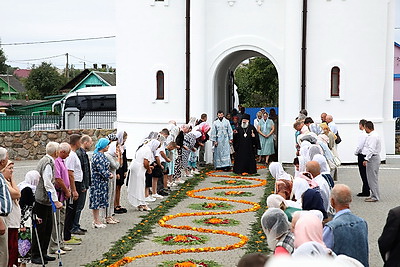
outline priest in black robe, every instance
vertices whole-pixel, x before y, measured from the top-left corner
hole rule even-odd
[[[255,127],[250,124],[250,114],[243,114],[241,123],[233,137],[233,144],[235,152],[235,159],[234,163],[233,172],[237,174],[247,173],[249,174],[253,174],[257,173],[256,162],[256,158],[257,150],[261,148],[258,133]]]

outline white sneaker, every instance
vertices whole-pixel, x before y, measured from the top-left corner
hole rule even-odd
[[[158,199],[163,199],[164,197],[156,193],[157,194],[152,194],[152,197]]]
[[[192,174],[197,175],[201,173],[196,169],[197,170],[192,170]]]
[[[150,195],[144,199],[146,200],[144,201],[148,202],[152,202],[156,201],[156,199]]]
[[[182,184],[186,182],[183,180],[178,180],[174,182],[178,183],[176,184]]]
[[[71,251],[72,249],[72,248],[68,246],[65,246],[61,248],[62,250],[67,251]]]

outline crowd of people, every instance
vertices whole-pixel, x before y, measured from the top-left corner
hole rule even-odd
[[[72,245],[81,245],[82,239],[78,235],[85,235],[87,229],[82,228],[80,224],[81,215],[85,205],[87,193],[89,191],[89,208],[93,213],[93,228],[105,228],[107,224],[115,224],[119,222],[113,215],[117,213],[124,213],[128,210],[120,206],[120,190],[127,172],[127,161],[125,147],[127,135],[125,131],[119,131],[115,134],[111,134],[97,141],[93,155],[90,160],[87,152],[91,149],[93,142],[91,136],[85,135],[73,134],[69,136],[69,142],[56,143],[50,141],[46,146],[46,154],[38,163],[37,168],[26,173],[24,181],[17,185],[13,176],[14,163],[8,159],[8,154],[5,148],[0,147],[0,262],[0,266],[22,266],[29,262],[43,265],[57,258],[48,254],[62,255],[72,250]]]
[[[206,163],[205,148],[207,142],[211,142],[214,168],[241,174],[256,174],[256,163],[266,164],[275,180],[275,191],[267,199],[268,209],[261,218],[261,225],[267,237],[268,245],[275,255],[290,255],[294,258],[307,256],[337,259],[350,261],[359,266],[368,266],[368,230],[366,221],[350,212],[352,197],[350,188],[343,184],[337,184],[337,168],[340,164],[337,148],[342,139],[331,115],[321,113],[321,123],[315,123],[303,109],[294,122],[296,155],[294,161],[295,171],[292,175],[286,172],[281,163],[271,160],[277,149],[277,116],[273,109],[268,113],[263,109],[259,111],[253,125],[244,107],[239,107],[240,112],[225,115],[223,111],[218,111],[215,119],[209,125],[206,114],[201,114],[199,121],[192,117],[187,124],[179,126],[173,120],[158,132],[150,132],[135,150],[135,156],[128,168],[125,143],[128,134],[122,130],[97,140],[91,160],[87,153],[93,145],[92,137],[85,135],[71,134],[68,143],[49,142],[46,146],[46,154],[39,162],[36,169],[27,173],[24,181],[17,185],[13,177],[13,162],[8,159],[7,149],[0,148],[0,266],[13,266],[28,262],[44,264],[57,259],[52,254],[59,256],[72,250],[71,245],[80,245],[82,241],[78,236],[88,232],[80,226],[80,218],[89,191],[89,207],[93,215],[92,228],[100,229],[120,222],[114,215],[126,213],[127,209],[120,205],[121,187],[126,183],[129,203],[139,211],[150,211],[149,203],[165,197],[199,171]],[[373,122],[360,120],[361,135],[355,153],[358,157],[360,174],[363,183],[362,192],[356,195],[365,198],[366,203],[379,201],[378,173],[380,161],[380,138],[374,131]],[[389,221],[380,241],[385,262],[394,257],[384,241],[393,236]],[[266,261],[267,257],[253,254],[255,261]],[[397,210],[392,212],[398,218],[400,214]],[[245,262],[254,258],[246,257]]]

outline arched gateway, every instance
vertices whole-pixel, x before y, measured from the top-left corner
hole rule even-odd
[[[294,154],[294,131],[291,124],[303,106],[317,122],[321,112],[332,114],[338,126],[343,141],[339,146],[339,153],[343,162],[355,162],[353,150],[357,142],[358,121],[362,118],[372,120],[385,142],[386,153],[394,154],[394,123],[392,118],[393,66],[393,36],[394,0],[340,0],[180,0],[145,0],[139,1],[117,0],[117,82],[118,92],[117,97],[118,127],[128,130],[130,143],[134,148],[150,130],[161,130],[169,120],[176,120],[180,124],[185,122],[188,116],[198,117],[204,112],[209,114],[209,123],[218,109],[228,110],[233,104],[232,96],[231,73],[243,60],[253,57],[267,57],[276,66],[279,82],[279,161],[292,162]]]

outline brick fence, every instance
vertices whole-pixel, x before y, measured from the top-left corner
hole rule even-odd
[[[52,141],[60,143],[63,142],[69,142],[69,136],[74,133],[81,134],[85,134],[91,136],[95,145],[99,138],[106,137],[110,133],[115,132],[115,129],[84,129],[80,130],[57,130],[13,132],[0,132],[0,145],[8,150],[9,158],[13,160],[35,160],[39,159],[45,155],[45,147],[48,142]]]

